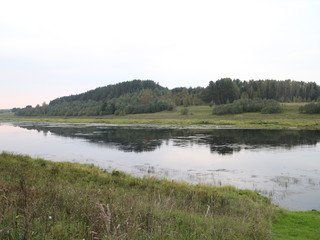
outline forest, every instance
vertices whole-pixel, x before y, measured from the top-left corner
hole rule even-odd
[[[242,81],[238,79],[234,80],[227,78],[216,81],[217,82],[210,81],[208,86],[204,90],[202,94],[202,100],[216,104],[222,104],[231,103],[238,99],[272,99],[281,102],[308,102],[318,100],[320,92],[320,88],[315,82],[301,82],[289,80],[282,81],[272,80],[258,80]]]
[[[219,105],[232,103],[238,100],[274,100],[278,102],[310,102],[317,101],[320,96],[320,86],[313,82],[306,82],[287,80],[283,81],[273,80],[258,80],[242,81],[238,79],[223,78],[214,82],[210,81],[207,87],[199,87],[193,88],[179,87],[170,90],[151,80],[133,80],[94,89],[81,94],[61,97],[53,100],[48,104],[44,103],[33,107],[29,105],[22,109],[16,108],[12,110],[16,115],[21,116],[84,116],[121,115],[141,113],[151,113],[163,111],[170,111],[174,110],[175,106],[214,105]]]

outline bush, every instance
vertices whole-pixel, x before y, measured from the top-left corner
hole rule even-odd
[[[120,110],[116,110],[114,114],[118,116],[125,116],[126,114],[125,110],[122,110],[118,109]]]
[[[281,113],[283,111],[280,105],[279,104],[277,105],[268,105],[262,108],[261,113],[266,114],[270,114]]]
[[[216,106],[213,110],[213,114],[219,115],[230,114],[238,114],[243,112],[243,106],[240,104],[236,102],[235,102],[231,104],[224,104]]]
[[[180,113],[182,114],[180,115],[188,115],[189,113],[189,109],[187,107],[183,107],[185,108],[181,109]]]
[[[248,112],[259,112],[267,114],[274,113],[278,113],[282,112],[282,109],[280,105],[277,101],[273,100],[267,100],[257,99],[253,100],[249,99],[241,99],[229,104],[225,104],[216,106],[213,110],[213,114],[219,115],[228,114],[236,114]]]
[[[309,114],[319,114],[320,112],[320,103],[310,103],[300,107],[299,110],[300,113]]]

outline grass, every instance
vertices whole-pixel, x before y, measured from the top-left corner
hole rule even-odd
[[[147,114],[134,114],[123,116],[116,116],[112,115],[97,117],[67,117],[63,118],[59,117],[18,117],[8,113],[0,114],[0,121],[36,121],[55,122],[78,123],[94,123],[117,124],[149,124],[162,125],[166,124],[171,125],[209,125],[232,126],[243,128],[293,128],[316,129],[320,129],[320,116],[315,114],[300,114],[298,109],[301,104],[289,103],[282,105],[284,112],[277,114],[247,113],[228,115],[212,115],[212,109],[208,106],[194,106],[188,107],[188,115],[182,115],[181,112],[182,107],[177,107],[175,111],[167,112],[169,111]]]
[[[306,212],[292,212],[283,210],[278,213],[273,226],[274,238],[272,239],[279,240],[297,240],[316,239],[320,240],[320,212],[316,211]]]
[[[228,187],[217,188],[199,185],[196,186],[152,178],[134,178],[121,172],[115,171],[108,173],[93,166],[67,163],[58,163],[17,155],[2,153],[0,157],[0,239],[132,239],[271,239],[271,222],[275,209],[268,199],[259,195],[255,192]]]
[[[242,239],[280,240],[303,239],[313,240],[320,239],[320,212],[315,211],[307,212],[293,212],[277,208],[271,204],[269,199],[249,190],[239,190],[233,187],[212,187],[201,185],[194,185],[152,178],[135,178],[118,171],[114,171],[110,173],[90,165],[52,162],[40,159],[33,159],[27,156],[2,153],[0,157],[0,239],[8,240],[15,239],[124,239]]]

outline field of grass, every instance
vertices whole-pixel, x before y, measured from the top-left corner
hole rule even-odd
[[[175,111],[170,111],[147,114],[134,114],[123,116],[118,116],[112,115],[97,117],[67,117],[63,118],[59,117],[18,117],[11,114],[0,114],[0,121],[12,120],[57,122],[78,123],[95,123],[118,124],[167,124],[172,125],[202,125],[204,124],[226,126],[233,126],[241,128],[297,128],[320,129],[320,115],[312,114],[300,114],[298,109],[301,104],[291,104],[282,104],[284,111],[278,114],[247,113],[228,115],[212,115],[212,108],[208,106],[194,106],[188,107],[188,115],[182,115],[181,112],[182,107],[177,107]]]

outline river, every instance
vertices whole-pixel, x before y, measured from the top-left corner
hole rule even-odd
[[[55,161],[64,161],[93,164],[109,171],[120,170],[138,177],[153,176],[197,184],[206,184],[216,186],[232,185],[240,188],[253,190],[271,198],[275,204],[290,210],[308,210],[315,209],[320,210],[320,148],[319,144],[320,136],[320,131],[312,130],[273,130],[251,129],[221,129],[214,126],[192,126],[186,127],[164,126],[157,126],[85,124],[69,124],[22,122],[0,123],[0,151],[23,154]]]

